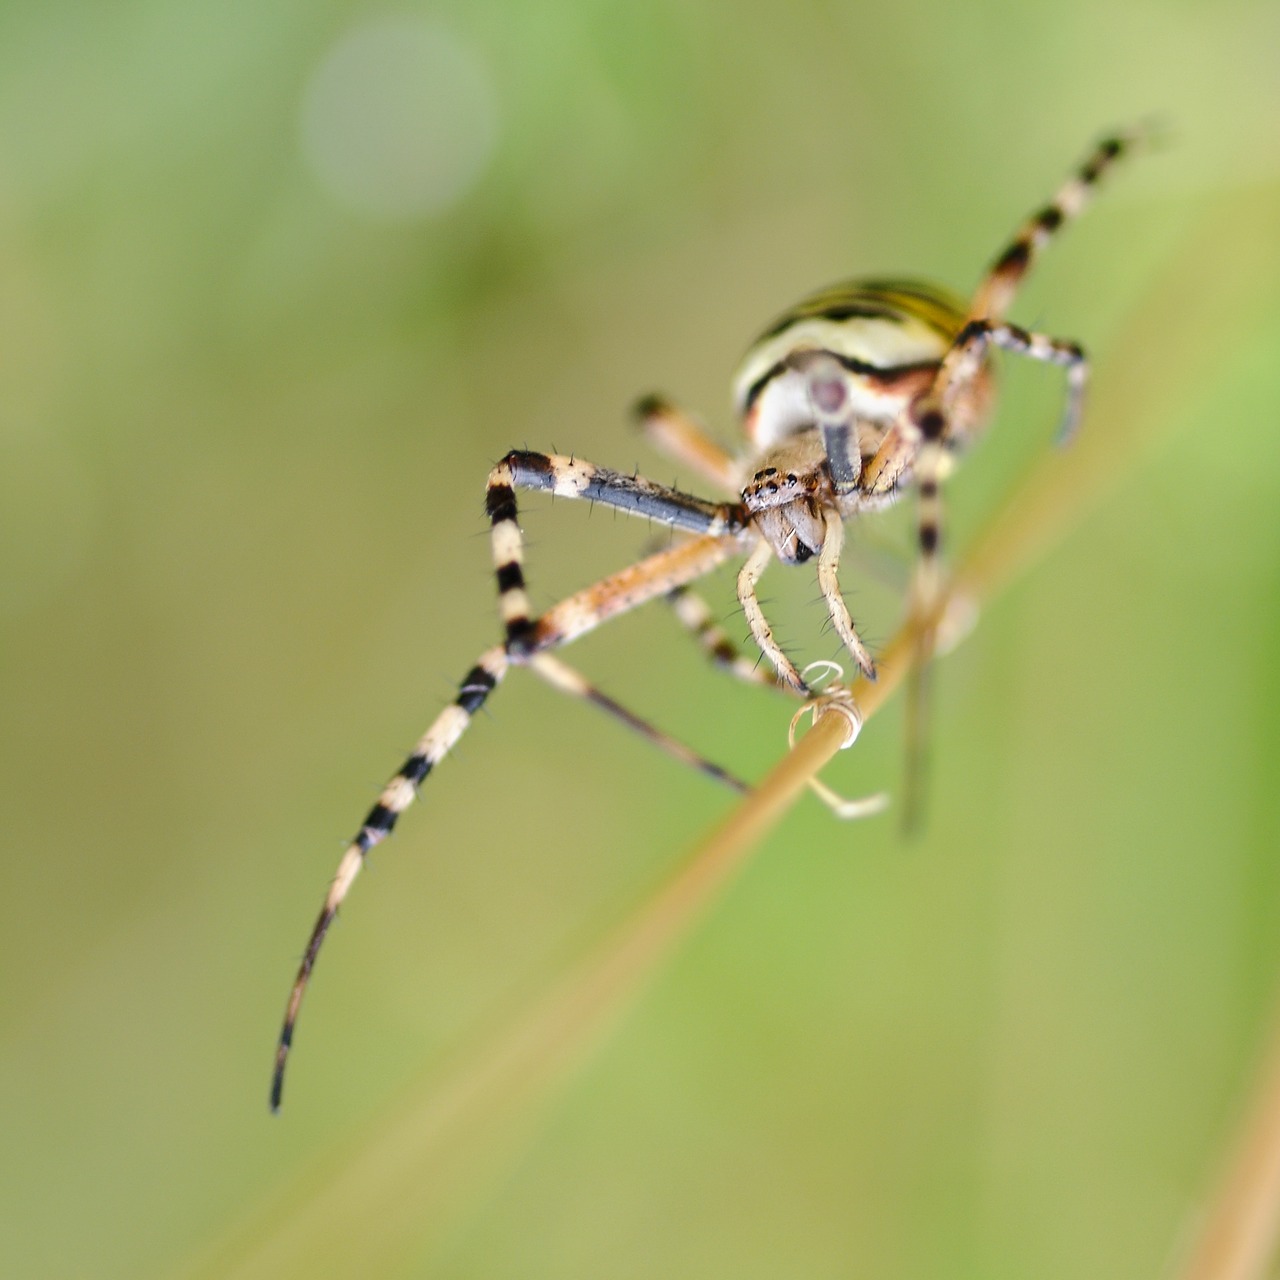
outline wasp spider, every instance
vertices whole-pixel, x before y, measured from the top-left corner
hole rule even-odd
[[[569,456],[512,450],[491,470],[486,497],[504,636],[467,671],[455,700],[442,711],[380,795],[343,856],[309,940],[288,1001],[271,1088],[272,1109],[281,1103],[284,1069],[303,996],[324,937],[371,849],[388,836],[429,773],[444,759],[512,665],[529,667],[555,687],[596,704],[676,756],[740,791],[747,785],[652,727],[597,689],[550,652],[643,603],[664,596],[714,660],[742,677],[809,697],[807,683],[776,640],[756,594],[757,581],[773,557],[793,566],[815,558],[818,584],[833,626],[856,665],[871,679],[876,668],[840,593],[838,573],[846,519],[890,504],[911,487],[918,496],[918,555],[910,607],[915,618],[929,618],[940,595],[941,484],[955,454],[976,437],[989,417],[993,403],[992,347],[1062,367],[1068,386],[1059,439],[1069,440],[1080,418],[1088,365],[1080,345],[1017,327],[1004,319],[1020,284],[1048,241],[1085,206],[1103,174],[1141,139],[1137,132],[1105,138],[1049,202],[1025,222],[991,265],[968,304],[935,285],[886,278],[839,283],[807,297],[775,320],[748,350],[735,377],[734,396],[747,443],[740,457],[730,457],[675,405],[654,395],[636,406],[640,424],[652,443],[734,498],[708,500]],[[527,596],[516,494],[521,488],[595,502],[669,526],[687,536],[535,615]],[[736,590],[752,637],[769,666],[760,670],[737,651],[687,584],[743,554]]]

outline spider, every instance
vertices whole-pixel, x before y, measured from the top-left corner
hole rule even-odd
[[[993,410],[992,348],[998,348],[1063,368],[1068,388],[1057,440],[1068,441],[1080,420],[1088,366],[1081,346],[1021,328],[1004,320],[1021,282],[1048,241],[1087,204],[1103,173],[1145,138],[1137,130],[1106,136],[1045,206],[1026,220],[989,268],[968,304],[938,286],[906,280],[872,279],[839,283],[806,297],[772,323],[746,352],[734,380],[734,398],[748,445],[732,458],[684,411],[660,396],[646,397],[635,408],[640,427],[654,445],[736,499],[714,502],[570,456],[514,450],[489,472],[486,496],[504,639],[481,655],[462,680],[457,696],[438,716],[375,802],[341,860],[292,985],[276,1055],[269,1103],[278,1111],[296,1020],[322,941],[371,849],[388,836],[429,773],[444,759],[512,665],[528,667],[560,690],[599,706],[674,756],[742,792],[748,785],[656,729],[604,694],[552,653],[605,621],[664,596],[713,661],[749,682],[776,685],[804,700],[813,696],[809,685],[776,640],[756,594],[757,583],[772,558],[794,566],[816,558],[816,576],[832,625],[857,667],[871,680],[876,668],[841,595],[838,573],[847,519],[891,504],[912,487],[917,494],[917,555],[908,608],[921,621],[916,670],[930,658],[940,594],[941,486],[958,452],[976,438]],[[527,595],[516,493],[523,488],[594,502],[671,527],[686,536],[534,615]],[[745,552],[736,590],[753,640],[769,666],[761,668],[739,653],[688,584]]]

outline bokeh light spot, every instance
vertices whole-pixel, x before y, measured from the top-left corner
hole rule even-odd
[[[373,217],[403,221],[444,211],[466,195],[483,173],[493,153],[498,131],[496,98],[491,77],[481,58],[442,23],[405,15],[368,21],[343,35],[316,68],[307,87],[302,108],[302,144],[307,161],[324,189],[347,209]]]

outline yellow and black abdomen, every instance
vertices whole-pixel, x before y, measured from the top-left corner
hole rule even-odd
[[[894,419],[912,397],[927,388],[941,358],[963,326],[966,316],[965,304],[941,288],[913,281],[871,280],[843,282],[810,295],[783,314],[759,337],[744,356],[734,380],[734,400],[748,438],[763,449],[813,424],[805,375],[793,366],[792,357],[805,351],[827,351],[848,370],[857,414],[866,422],[886,423]]]

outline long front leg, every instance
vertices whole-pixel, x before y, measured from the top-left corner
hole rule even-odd
[[[533,626],[523,569],[523,536],[519,527],[515,489],[546,490],[562,497],[599,502],[631,515],[652,519],[690,533],[719,538],[738,533],[745,527],[746,513],[739,503],[713,503],[635,476],[628,476],[569,456],[513,451],[494,467],[488,479],[485,507],[491,521],[494,564],[498,582],[500,615],[506,631],[508,651],[514,656],[531,651]]]
[[[1048,203],[1024,222],[1012,240],[996,259],[975,294],[970,310],[970,318],[998,321],[1007,313],[1020,285],[1044,248],[1070,220],[1074,219],[1089,203],[1101,178],[1119,160],[1149,140],[1149,131],[1139,128],[1109,136],[1099,142],[1087,160],[1059,189]]]
[[[423,781],[450,752],[513,662],[528,662],[555,686],[596,703],[650,738],[663,749],[734,788],[745,789],[745,784],[646,724],[588,685],[562,664],[538,661],[544,651],[572,641],[607,619],[676,588],[714,569],[738,549],[736,539],[703,537],[675,545],[560,602],[529,627],[529,651],[515,656],[504,643],[485,652],[463,679],[456,698],[437,717],[395,776],[388,782],[345,851],[309,939],[289,997],[277,1049],[270,1098],[273,1111],[281,1105],[285,1069],[299,1012],[316,961],[328,930],[364,864],[369,852],[391,834],[401,814],[412,804]]]
[[[509,663],[504,647],[498,646],[485,652],[462,680],[457,696],[436,718],[393,778],[387,783],[343,855],[309,939],[288,1000],[281,1034],[278,1042],[270,1094],[270,1109],[277,1112],[281,1104],[285,1069],[302,1001],[325,936],[372,849],[392,833],[400,815],[412,804],[424,779],[449,753],[507,671]]]
[[[1079,347],[1001,324],[1020,286],[1048,243],[1087,206],[1101,179],[1115,163],[1151,141],[1150,129],[1136,128],[1102,139],[1088,158],[1043,208],[1026,220],[986,273],[970,304],[967,321],[943,361],[927,396],[947,404],[978,368],[971,360],[976,337],[1036,358],[1064,365],[1068,372],[1068,403],[1058,435],[1059,442],[1068,439],[1078,423],[1087,367]],[[888,431],[876,454],[864,470],[860,488],[876,497],[891,492],[914,462],[921,441],[919,432],[905,418]]]

